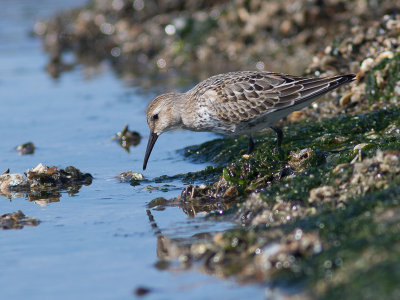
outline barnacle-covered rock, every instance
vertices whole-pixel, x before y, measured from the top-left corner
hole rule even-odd
[[[140,185],[140,182],[144,180],[144,176],[140,173],[134,172],[130,170],[130,171],[123,172],[118,175],[117,178],[119,178],[121,182],[128,182],[133,186]]]
[[[349,72],[358,73],[357,83],[349,85],[349,89],[341,98],[339,102],[328,101],[322,105],[318,105],[316,109],[310,108],[305,109],[303,117],[306,118],[312,115],[320,118],[342,114],[344,109],[347,113],[358,113],[387,107],[399,104],[399,97],[395,97],[400,79],[399,71],[400,59],[400,53],[398,45],[400,44],[400,35],[399,30],[400,14],[387,14],[374,21],[368,22],[362,22],[352,27],[350,34],[326,47],[324,51],[317,53],[307,71],[310,75],[327,76]],[[332,98],[341,95],[343,89],[339,89],[332,92]]]
[[[382,151],[378,150],[375,156],[363,160],[359,162],[355,161],[351,163],[338,165],[333,171],[335,175],[335,186],[323,186],[312,189],[308,200],[311,203],[336,202],[338,205],[356,196],[361,196],[367,193],[387,188],[395,177],[400,176],[400,152],[396,151]]]
[[[11,174],[9,173],[0,175],[0,195],[10,198],[27,196],[31,201],[38,201],[42,199],[47,199],[49,202],[58,201],[60,195],[59,191],[66,190],[70,195],[77,193],[82,186],[83,185],[91,185],[93,177],[88,173],[84,173],[72,166],[69,166],[64,169],[60,169],[56,166],[48,167],[42,164],[40,164],[31,170],[27,170],[25,178],[22,174]]]
[[[38,22],[34,27],[34,32],[43,38],[43,43],[48,54],[53,77],[69,69],[63,60],[63,53],[72,50],[76,56],[76,64],[80,63],[92,65],[106,59],[111,61],[118,72],[128,76],[155,72],[169,74],[175,70],[196,71],[202,77],[208,76],[212,73],[241,69],[271,70],[292,73],[302,73],[312,60],[312,53],[321,50],[332,41],[351,30],[354,42],[342,43],[337,47],[331,47],[329,52],[344,56],[363,47],[376,35],[380,35],[381,28],[374,23],[375,18],[400,8],[398,2],[389,0],[371,2],[366,0],[348,1],[329,0],[325,1],[308,1],[294,0],[286,1],[274,0],[266,2],[257,0],[243,1],[169,1],[164,4],[156,0],[140,1],[123,0],[115,1],[92,0],[89,6],[60,14],[47,22]],[[328,68],[336,61],[332,55],[314,58],[315,63],[321,63]],[[393,32],[399,31],[396,20],[391,19],[383,25],[384,29]]]

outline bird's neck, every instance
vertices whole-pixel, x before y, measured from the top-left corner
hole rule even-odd
[[[173,98],[173,102],[171,106],[172,108],[172,113],[177,117],[181,118],[182,112],[185,111],[185,103],[186,103],[185,99],[185,94],[183,93],[175,93]]]
[[[170,107],[170,115],[172,122],[172,128],[170,129],[174,129],[181,128],[182,126],[183,113],[185,110],[185,103],[186,103],[185,99],[185,94],[181,93],[174,93],[170,99],[171,100]]]

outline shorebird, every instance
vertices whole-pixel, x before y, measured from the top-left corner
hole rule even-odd
[[[248,153],[252,152],[254,148],[253,133],[262,129],[271,128],[276,131],[278,138],[278,147],[281,143],[283,135],[281,130],[272,125],[290,113],[302,109],[326,93],[344,84],[354,80],[355,74],[348,74],[322,78],[312,78],[262,71],[241,71],[217,75],[211,77],[201,82],[185,93],[169,93],[158,96],[148,105],[146,113],[147,122],[150,129],[150,134],[144,159],[143,170],[145,170],[150,155],[156,141],[162,133],[179,128],[195,131],[206,131],[220,133],[228,135],[247,135],[249,139]]]

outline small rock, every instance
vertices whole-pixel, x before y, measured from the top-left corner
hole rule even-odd
[[[19,153],[20,155],[24,155],[33,154],[35,149],[35,147],[33,143],[32,142],[28,142],[20,145],[16,147],[16,150],[20,152]]]
[[[168,200],[163,197],[160,197],[156,198],[150,201],[149,205],[148,203],[148,208],[153,208],[159,206],[166,206],[168,202]]]
[[[375,60],[375,64],[377,64],[382,61],[382,60],[386,58],[391,59],[395,56],[394,55],[393,52],[389,51],[385,51],[383,52],[377,56]]]
[[[130,150],[131,145],[132,146],[136,146],[140,143],[141,139],[141,137],[139,133],[135,131],[130,131],[127,124],[125,127],[113,137],[112,136],[112,140],[117,140],[122,148],[124,148],[129,154]]]
[[[141,297],[146,295],[151,292],[151,289],[144,287],[139,287],[137,288],[136,288],[134,293],[136,294],[134,295]]]
[[[353,92],[352,91],[348,91],[347,93],[343,95],[339,101],[340,106],[347,106],[351,101],[351,97],[353,94]]]
[[[144,180],[144,176],[140,173],[132,172],[134,171],[128,170],[130,171],[123,172],[118,175],[117,178],[119,178],[121,182],[131,182],[132,180],[135,181],[140,181]]]
[[[27,216],[23,214],[21,210],[16,211],[18,212],[4,214],[0,216],[0,227],[3,229],[21,229],[25,226],[37,226],[40,222],[40,221],[34,218],[27,217]]]
[[[394,87],[394,92],[395,96],[399,97],[400,95],[400,82],[397,82],[395,88]]]
[[[295,111],[288,116],[288,120],[291,122],[295,122],[300,120],[304,118],[305,116],[306,118],[306,114],[302,110],[300,111]]]
[[[353,150],[356,151],[361,150],[370,144],[366,143],[359,143],[361,144],[357,144],[354,148]]]
[[[232,186],[228,188],[225,192],[223,196],[223,198],[230,197],[234,197],[238,195],[238,191],[236,187],[237,186]]]
[[[372,58],[367,58],[361,63],[360,70],[364,75],[366,73],[371,70],[375,62],[374,61]]]
[[[288,163],[289,166],[293,169],[297,171],[301,171],[307,168],[310,158],[315,155],[314,151],[310,148],[304,148],[304,149],[294,152],[293,150],[290,154],[290,157]]]
[[[308,201],[310,203],[320,203],[328,201],[330,201],[336,194],[334,187],[330,186],[324,186],[316,188],[315,188],[310,191],[310,195]]]

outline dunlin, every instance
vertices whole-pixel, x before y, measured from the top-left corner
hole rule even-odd
[[[148,106],[146,115],[150,133],[144,160],[143,169],[146,169],[147,164],[150,154],[157,139],[164,132],[180,128],[195,131],[207,131],[231,135],[247,135],[249,139],[249,145],[248,154],[254,149],[253,133],[265,128],[272,128],[278,133],[278,147],[282,139],[282,131],[272,125],[292,112],[303,108],[311,103],[327,92],[354,80],[355,74],[348,74],[325,78],[309,78],[269,72],[251,71],[242,71],[216,75],[201,82],[185,93],[169,93],[158,96]]]

